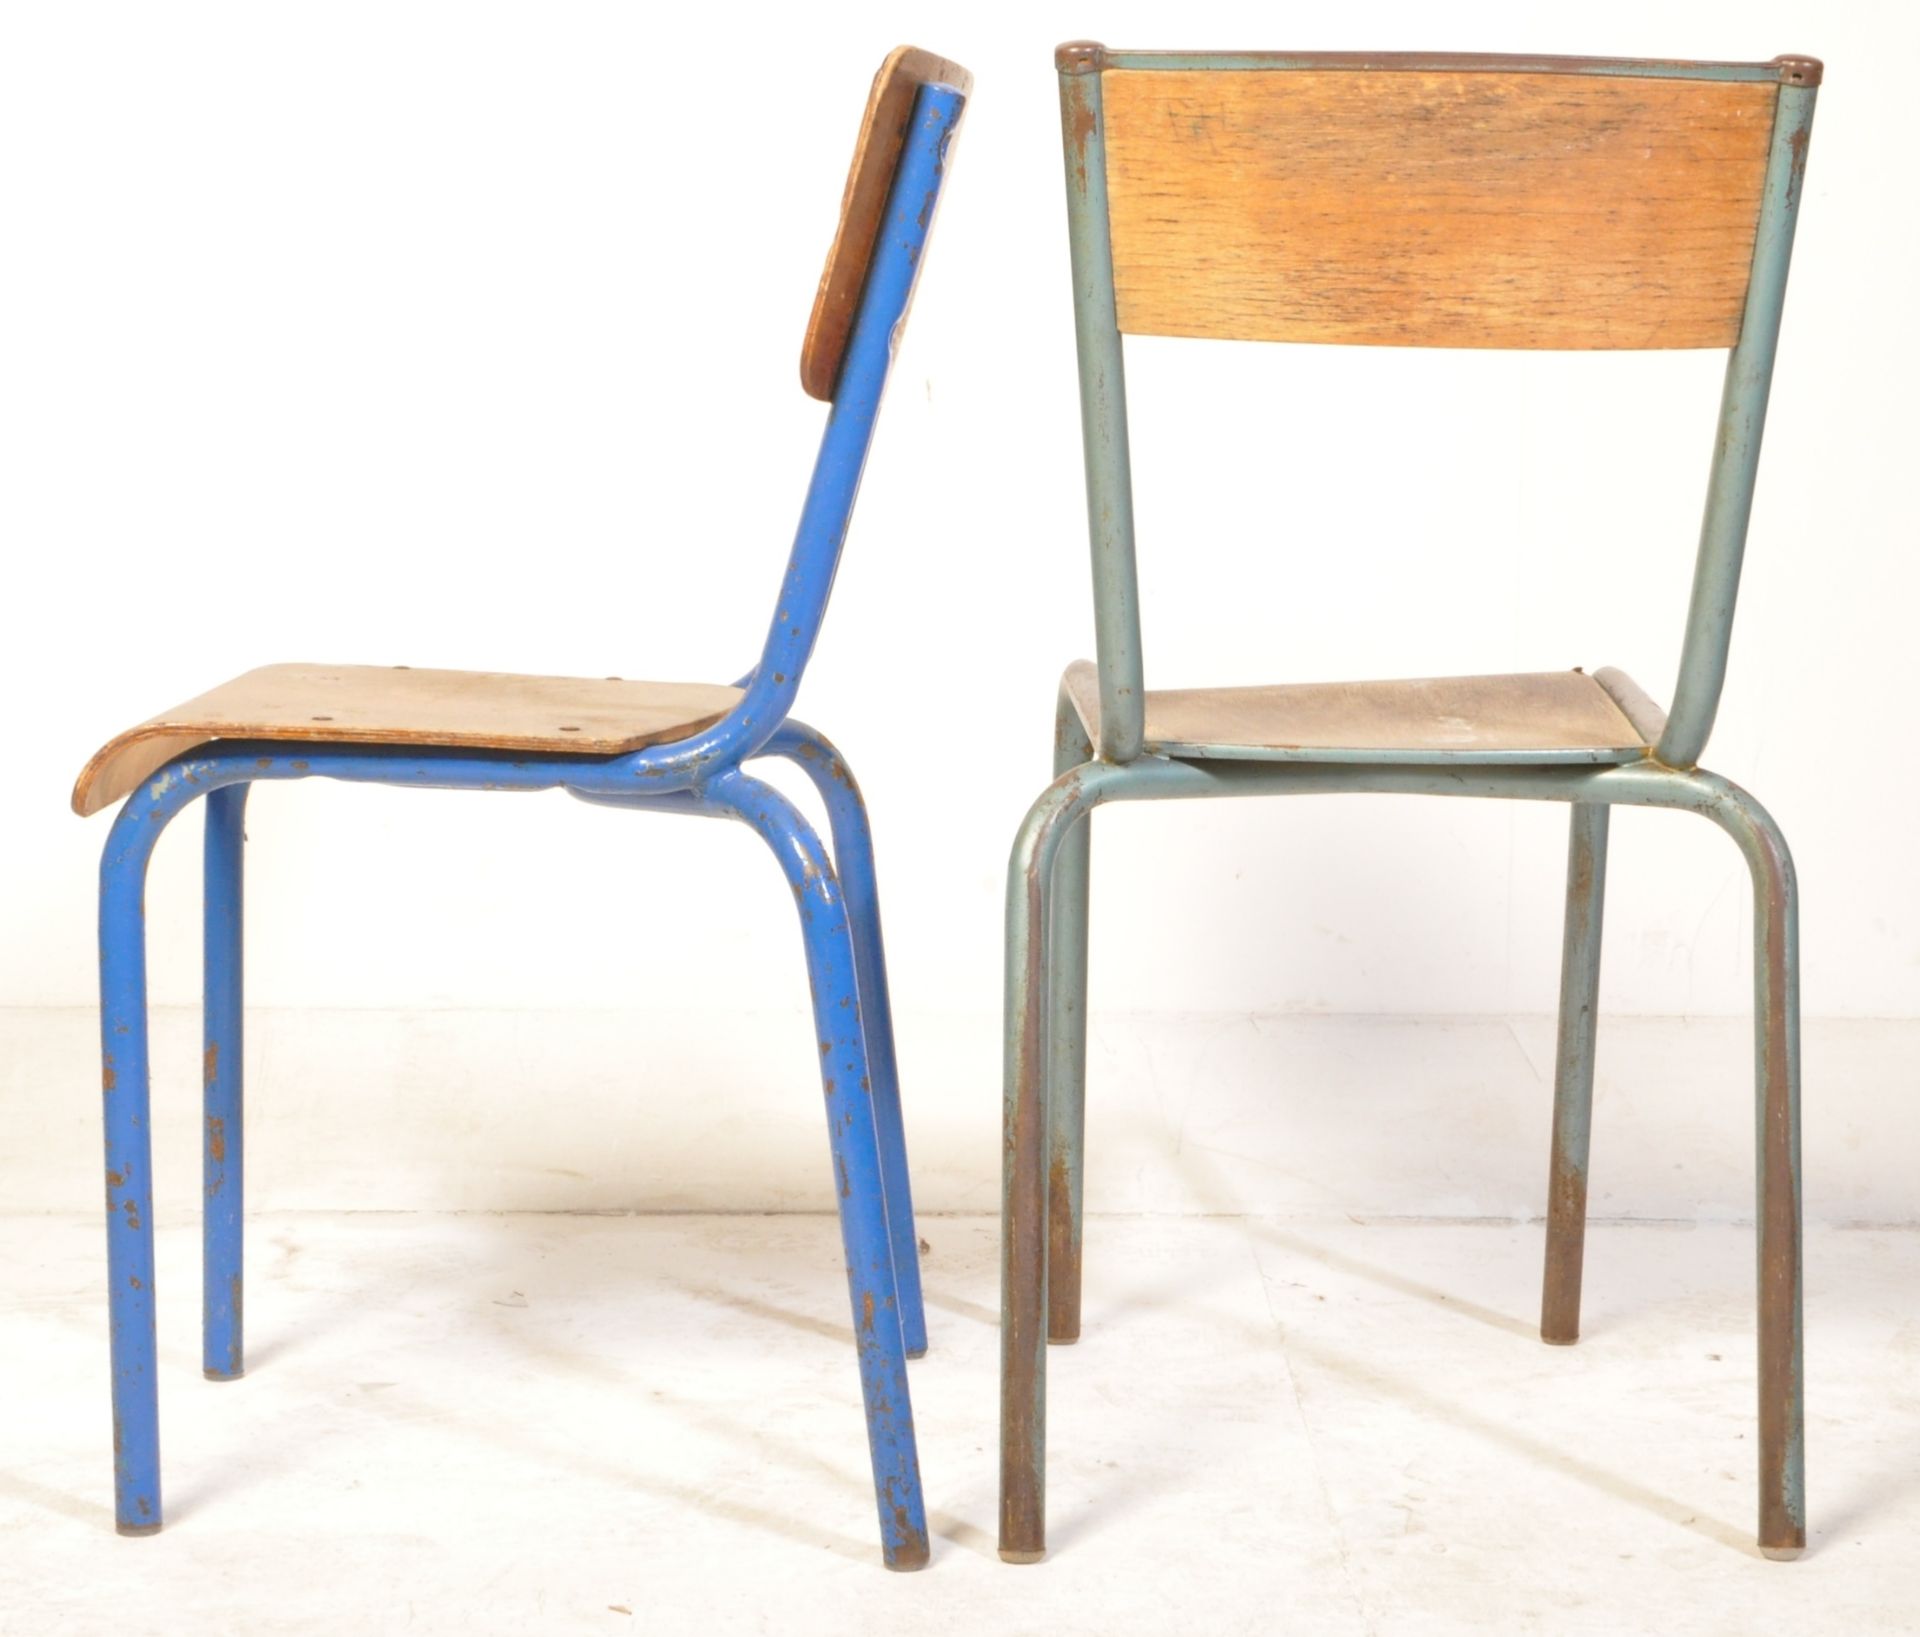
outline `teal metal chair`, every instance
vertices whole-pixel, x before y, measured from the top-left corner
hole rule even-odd
[[[1617,803],[1701,813],[1730,834],[1753,873],[1757,1027],[1760,1548],[1793,1556],[1805,1545],[1801,1312],[1797,911],[1793,865],[1778,826],[1747,792],[1700,766],[1723,680],[1820,65],[1803,56],[1750,65],[1503,57],[1133,53],[1076,43],[1058,51],[1098,659],[1069,668],[1059,693],[1054,781],[1032,806],[1012,849],[1007,900],[1000,1555],[1020,1563],[1045,1555],[1045,1349],[1080,1335],[1089,814],[1109,801],[1372,791],[1568,802],[1571,830],[1542,1321],[1544,1340],[1569,1344],[1577,1334],[1608,812]],[[1730,349],[1682,660],[1669,714],[1618,671],[1160,692],[1144,685],[1122,335],[1331,343],[1553,349],[1710,347]]]

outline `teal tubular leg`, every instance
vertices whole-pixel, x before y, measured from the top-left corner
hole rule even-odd
[[[1579,1333],[1605,879],[1610,808],[1597,802],[1572,804],[1561,981],[1541,1324],[1542,1340],[1555,1345],[1573,1344]]]
[[[1037,800],[1018,833],[1009,864],[1006,900],[1004,1174],[1002,1245],[1002,1374],[999,1554],[1008,1563],[1033,1563],[1045,1556],[1046,1361],[1049,1271],[1047,1266],[1049,1139],[1049,961],[1057,860],[1062,845],[1096,798],[1094,784],[1108,770],[1099,764],[1062,774]]]
[[[212,791],[206,799],[204,883],[203,1370],[208,1380],[237,1380],[244,1372],[243,1289],[244,1256],[243,927],[244,879],[244,819],[249,786],[237,783]]]
[[[1732,835],[1750,865],[1754,891],[1756,1050],[1756,1149],[1758,1233],[1759,1547],[1768,1558],[1797,1558],[1805,1544],[1804,1365],[1803,1357],[1798,920],[1796,874],[1784,837],[1770,815],[1746,792],[1721,780],[1713,780],[1719,799],[1702,810]]]
[[[767,745],[765,753],[791,759],[809,775],[828,812],[834,858],[853,938],[873,1108],[907,1357],[923,1357],[928,1343],[898,1070],[870,824],[861,791],[846,761],[822,734],[790,718]]]
[[[1054,900],[1048,945],[1047,1040],[1049,1131],[1048,1202],[1048,1340],[1055,1344],[1073,1343],[1080,1336],[1081,1322],[1087,1014],[1087,974],[1091,815],[1072,825],[1060,842],[1053,878]],[[1094,749],[1063,686],[1059,698],[1055,737],[1055,776],[1091,761]]]
[[[809,975],[884,1558],[889,1569],[912,1570],[925,1566],[930,1554],[909,1392],[894,1251],[890,1240],[855,950],[847,902],[826,851],[805,819],[775,789],[736,771],[711,782],[704,795],[717,808],[750,824],[768,842],[785,872],[800,914]]]

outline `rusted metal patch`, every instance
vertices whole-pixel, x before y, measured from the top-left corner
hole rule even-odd
[[[1544,1342],[1568,1346],[1578,1340],[1583,1278],[1584,1242],[1588,1185],[1586,1174],[1556,1146],[1550,1175],[1547,1240],[1542,1303],[1541,1334]]]
[[[1052,1344],[1076,1341],[1080,1334],[1080,1258],[1073,1231],[1070,1164],[1065,1153],[1057,1153],[1050,1159],[1048,1199],[1048,1339]]]

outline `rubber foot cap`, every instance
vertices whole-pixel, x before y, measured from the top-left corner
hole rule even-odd
[[[1799,1559],[1804,1554],[1805,1546],[1795,1546],[1773,1547],[1763,1546],[1759,1548],[1763,1557],[1771,1561],[1788,1562]]]
[[[116,1533],[121,1536],[131,1538],[152,1536],[159,1533],[163,1527],[159,1521],[151,1523],[139,1524],[116,1523]]]
[[[1003,1562],[1016,1565],[1027,1565],[1039,1563],[1047,1556],[1045,1550],[1027,1551],[1014,1550],[1002,1547],[998,1554]]]

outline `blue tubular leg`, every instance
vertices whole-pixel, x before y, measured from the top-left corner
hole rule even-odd
[[[906,1351],[874,1110],[856,953],[847,902],[820,841],[800,813],[775,790],[743,773],[733,772],[713,781],[704,793],[715,808],[746,821],[768,842],[785,872],[799,911],[808,964],[849,1286],[885,1562],[892,1570],[923,1568],[930,1556],[906,1369]]]
[[[116,816],[101,861],[99,919],[102,1055],[116,1528],[125,1535],[155,1534],[162,1522],[156,1358],[149,1046],[143,897],[148,862],[162,830],[191,801],[209,796],[207,1038],[210,1049],[207,1112],[227,1123],[218,1174],[211,1125],[207,1145],[208,1205],[207,1369],[211,1375],[240,1364],[240,1311],[232,1282],[223,1308],[219,1273],[240,1268],[238,1111],[240,1099],[240,832],[246,783],[313,776],[447,788],[544,789],[578,776],[625,786],[625,776],[608,763],[535,762],[488,754],[437,754],[370,746],[340,753],[235,744],[169,763],[127,798]]]
[[[786,758],[803,768],[820,794],[829,816],[834,859],[853,939],[873,1107],[907,1357],[923,1357],[928,1344],[900,1089],[870,823],[860,789],[844,759],[821,733],[790,718],[764,748],[764,754]]]
[[[737,771],[711,781],[702,791],[656,787],[641,797],[624,759],[529,759],[506,754],[372,746],[342,751],[235,743],[169,763],[124,802],[110,832],[101,867],[100,940],[117,1523],[123,1533],[152,1534],[161,1524],[156,1367],[143,890],[148,859],[161,831],[189,802],[210,797],[209,905],[230,906],[211,925],[209,998],[225,1016],[210,1018],[209,1036],[238,1070],[240,793],[230,786],[313,777],[422,787],[534,791],[560,788],[589,801],[737,818],[751,824],[771,845],[795,893],[807,950],[884,1554],[892,1569],[924,1567],[930,1554],[906,1373],[905,1333],[889,1221],[850,904],[816,834],[777,791]],[[220,1251],[238,1262],[238,1233]],[[230,1187],[238,1150],[227,1146]]]
[[[203,1370],[209,1380],[237,1380],[244,1372],[243,1290],[244,1204],[243,981],[244,819],[249,785],[235,784],[212,791],[206,802],[204,890]]]

